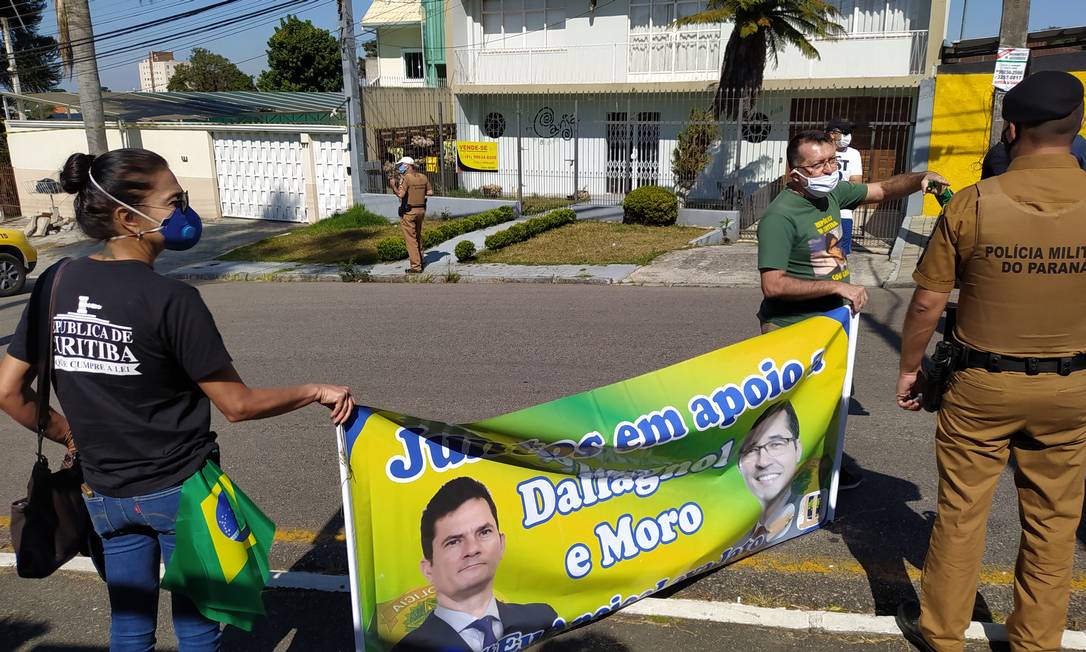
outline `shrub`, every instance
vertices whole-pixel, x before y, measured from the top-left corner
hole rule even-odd
[[[495,184],[487,184],[480,187],[483,197],[490,198],[497,198],[501,197],[503,190],[502,186]]]
[[[492,250],[500,249],[519,242],[527,240],[546,231],[576,222],[577,218],[576,213],[570,209],[562,209],[516,224],[504,230],[487,237],[485,241],[486,248]]]
[[[407,258],[408,254],[405,241],[400,237],[392,236],[379,241],[376,247],[378,259],[382,261],[395,261]]]
[[[466,261],[474,258],[476,254],[476,249],[474,244],[470,240],[465,240],[458,243],[455,248],[454,251],[458,261]]]
[[[676,195],[668,189],[657,186],[643,186],[634,190],[627,195],[623,203],[624,214],[622,223],[629,224],[640,224],[654,226],[665,226],[674,224],[678,216],[678,204]]]
[[[511,206],[503,206],[498,208],[457,220],[446,221],[437,228],[423,232],[422,242],[424,249],[428,249],[460,235],[510,221],[515,218],[515,212]],[[401,237],[392,236],[377,242],[378,259],[388,262],[402,259],[408,257],[406,245]]]

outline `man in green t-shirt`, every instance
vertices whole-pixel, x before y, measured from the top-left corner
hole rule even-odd
[[[821,131],[804,131],[791,138],[787,148],[787,186],[769,206],[759,222],[758,233],[758,262],[764,299],[758,314],[763,333],[786,326],[850,303],[855,311],[861,310],[868,299],[863,286],[851,285],[846,255],[839,246],[843,235],[840,216],[841,209],[852,209],[862,204],[898,199],[923,190],[940,192],[950,184],[935,172],[908,173],[870,184],[856,184],[844,181],[838,167],[835,144],[829,135]]]
[[[867,291],[861,286],[851,284],[846,256],[840,246],[843,233],[840,216],[841,209],[852,209],[862,204],[902,198],[925,189],[940,192],[950,184],[943,177],[933,172],[909,173],[866,185],[844,181],[838,168],[835,143],[827,133],[820,131],[804,131],[791,138],[787,148],[787,187],[772,202],[760,220],[758,231],[758,261],[764,298],[758,314],[763,334],[850,303],[854,312],[861,310],[867,302]],[[859,470],[847,456],[839,477],[839,489],[852,489],[863,481]]]

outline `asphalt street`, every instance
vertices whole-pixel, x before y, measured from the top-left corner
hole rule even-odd
[[[510,411],[644,373],[757,334],[755,312],[760,296],[756,289],[647,288],[513,284],[493,285],[223,283],[200,286],[242,375],[250,384],[273,385],[311,381],[348,384],[360,403],[450,422],[473,420]],[[914,596],[935,506],[936,488],[932,415],[902,412],[893,403],[901,325],[909,293],[872,289],[870,307],[863,315],[855,382],[856,397],[868,415],[850,417],[846,450],[866,472],[862,488],[841,494],[836,524],[688,584],[675,593],[685,597],[775,606],[890,614],[900,599]],[[345,573],[345,550],[336,537],[342,526],[333,429],[319,406],[262,422],[229,424],[216,413],[213,424],[221,437],[224,467],[276,521],[284,534],[273,550],[272,568]],[[993,507],[977,614],[981,619],[1001,621],[1010,610],[1010,577],[1020,532],[1009,472],[1000,484]],[[0,638],[14,626],[61,631],[71,610],[35,597],[42,584],[0,576]],[[0,445],[8,462],[0,479],[0,496],[21,497],[33,458],[33,435],[0,420]],[[630,635],[611,618],[600,635],[616,638],[615,647],[600,644],[590,649],[649,650],[666,643],[688,649],[729,646],[730,632],[721,632],[713,645],[702,646],[703,625],[678,623],[667,636],[690,629],[685,643]],[[88,579],[54,578],[59,596],[70,583],[72,596],[98,592],[94,622],[56,639],[56,649],[82,649],[79,645],[101,645],[106,619],[104,594]],[[0,301],[0,344],[7,344],[26,301],[26,295]],[[273,611],[290,612],[290,618],[273,618],[284,643],[286,623],[306,621],[298,602],[277,591],[270,598]],[[1075,591],[1070,626],[1086,624],[1086,593]],[[843,646],[782,642],[777,647],[735,646],[741,649],[839,649]],[[898,642],[849,641],[848,649],[904,649]],[[344,610],[341,597],[315,595],[303,604]],[[1080,544],[1075,588],[1085,588]],[[8,532],[0,527],[0,545],[8,544]]]

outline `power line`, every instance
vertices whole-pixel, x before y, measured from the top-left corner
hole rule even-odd
[[[258,19],[270,13],[277,12],[287,7],[300,6],[317,0],[288,0],[288,1],[256,11],[238,15],[193,29],[188,30],[183,34],[164,38],[160,36],[147,40],[122,45],[108,51],[96,53],[94,59],[99,60],[143,49],[150,45],[155,45],[186,38],[191,36],[229,27],[254,19]],[[279,19],[281,15],[277,14],[272,21],[267,21],[233,33],[238,33]],[[79,58],[73,58],[72,63],[92,60],[90,56]],[[45,68],[52,68],[52,66],[40,65],[29,68],[29,70],[39,70]],[[132,61],[138,61],[143,60],[142,56]],[[110,69],[114,66],[108,66],[101,69]],[[336,0],[326,0],[325,4]],[[307,10],[313,7],[307,7],[301,10]],[[204,41],[201,39],[197,44]]]
[[[67,47],[73,47],[91,43],[97,44],[101,42],[162,25],[166,23],[191,17],[241,1],[242,0],[222,0],[214,4],[150,21],[97,34],[89,38],[74,39],[68,42]],[[48,47],[30,48],[20,51],[28,54],[52,49]]]
[[[274,23],[284,16],[276,15],[270,20],[266,20],[256,24],[234,30],[223,34],[217,35],[212,38],[204,39],[194,42],[180,45],[177,49],[190,49],[253,29]],[[142,61],[143,57],[138,58],[126,61],[118,62],[102,67],[101,70],[109,70],[116,69],[135,62]],[[300,10],[296,13],[304,13],[335,2],[338,0],[326,0]],[[266,56],[266,52],[260,55],[234,63],[243,63]],[[307,2],[314,0],[304,0]]]

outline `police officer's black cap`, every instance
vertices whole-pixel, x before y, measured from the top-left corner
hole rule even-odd
[[[851,134],[852,126],[850,122],[842,118],[834,118],[828,122],[826,131],[831,132],[838,129],[842,134]]]
[[[1062,71],[1042,71],[1031,75],[1008,92],[1004,98],[1002,114],[1005,122],[1027,124],[1037,124],[1066,117],[1072,113],[1082,105],[1084,100],[1084,91],[1082,83],[1073,75]]]

